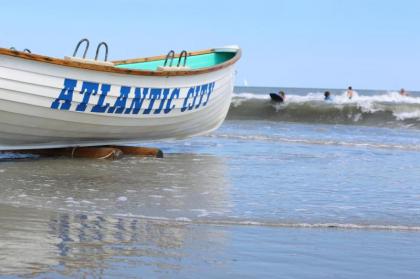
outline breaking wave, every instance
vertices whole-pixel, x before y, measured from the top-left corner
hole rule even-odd
[[[355,94],[351,100],[346,97],[345,93],[333,97],[332,101],[325,102],[322,91],[305,95],[287,95],[286,102],[282,104],[271,102],[268,94],[240,93],[234,95],[228,117],[228,119],[235,120],[266,120],[313,123],[338,124],[354,124],[384,126],[394,126],[415,127],[420,128],[420,97],[412,96],[401,96],[396,92],[389,92],[384,94],[368,96]]]

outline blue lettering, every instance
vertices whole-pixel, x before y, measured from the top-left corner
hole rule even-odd
[[[51,108],[53,109],[68,110],[70,109],[74,90],[77,85],[77,80],[69,79],[65,79],[64,82],[64,87],[61,91],[59,96],[53,103],[52,101]],[[63,101],[62,105],[61,101]],[[61,103],[61,108],[60,106]]]
[[[131,91],[131,87],[127,86],[121,86],[119,95],[112,106],[107,100],[111,88],[111,84],[102,84],[91,82],[83,81],[80,92],[83,97],[81,102],[76,106],[75,111],[84,112],[89,104],[91,97],[99,94],[97,103],[92,106],[91,112],[95,113],[138,114],[143,109],[143,114],[158,114],[163,113],[168,114],[176,108],[174,101],[180,99],[181,92],[181,88],[134,88],[134,96],[131,100],[130,106],[126,107]],[[195,86],[189,88],[180,110],[182,112],[189,110],[197,109],[207,104],[215,87],[215,82],[211,83]],[[68,79],[64,79],[64,87],[57,98],[51,104],[51,109],[70,110],[73,100],[74,91],[78,84],[78,80]],[[144,101],[146,100],[150,101],[145,105]]]
[[[215,86],[215,82],[213,82],[209,84],[209,88],[207,93],[207,97],[205,101],[202,106],[206,106],[210,98],[210,96],[213,91]]]
[[[161,94],[162,90],[163,89],[156,88],[152,88],[148,99],[150,100],[148,108],[144,110],[143,114],[150,114],[151,111],[153,107],[155,100],[160,99]]]
[[[149,88],[144,88],[143,90],[143,94],[141,94],[141,88],[135,88],[135,96],[132,101],[130,107],[125,110],[125,114],[130,114],[133,109],[133,114],[138,114],[147,95],[149,91]]]
[[[186,98],[184,100],[183,107],[182,105],[181,112],[187,111],[186,110],[188,109],[189,105],[187,107],[187,104],[189,100],[189,98],[193,96],[195,91],[194,88],[195,87],[191,87],[188,92]]]
[[[126,106],[126,102],[128,98],[128,96],[131,90],[131,87],[123,86],[122,86],[120,90],[120,95],[115,102],[113,106],[108,109],[108,113],[115,113],[119,114],[123,113],[124,110]]]
[[[170,97],[167,102],[166,107],[164,110],[165,115],[166,114],[172,111],[175,107],[175,105],[172,105],[172,101],[179,98],[180,90],[180,88],[174,88]]]
[[[200,90],[201,86],[197,86],[195,89],[194,98],[192,103],[188,106],[188,110],[192,110],[193,109],[197,98],[200,92]]]
[[[203,96],[207,94],[207,89],[208,91],[209,84],[206,84],[201,86],[200,97],[199,101],[195,108],[197,108],[195,109],[199,108],[202,103],[203,97]]]
[[[154,112],[154,114],[158,114],[161,113],[162,110],[169,94],[170,88],[169,90],[168,88],[163,90],[163,97],[161,99],[159,107]]]
[[[110,90],[111,86],[108,84],[103,84],[101,87],[101,92],[102,92],[99,97],[98,102],[92,109],[91,112],[102,113],[104,113],[107,109],[109,107],[109,103],[106,103],[104,106],[105,99]]]
[[[83,95],[83,99],[81,103],[80,102],[76,108],[76,111],[81,111],[81,112],[85,111],[91,95],[96,95],[99,85],[98,83],[88,82],[84,81],[80,93],[81,94]]]

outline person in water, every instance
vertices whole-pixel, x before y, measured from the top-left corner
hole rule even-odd
[[[324,101],[332,101],[331,95],[329,91],[325,91],[324,96]]]
[[[405,90],[404,88],[401,88],[400,92],[398,93],[402,96],[408,96],[409,95]]]
[[[347,92],[346,91],[347,97],[351,100],[353,98],[353,94],[354,94],[353,90],[351,86],[349,86]]]
[[[280,91],[278,94],[281,98],[282,99],[281,102],[285,102],[286,96],[285,92],[284,91]]]

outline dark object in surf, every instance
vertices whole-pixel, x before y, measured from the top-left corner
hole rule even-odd
[[[275,102],[283,103],[284,101],[284,96],[280,93],[281,94],[277,93],[270,93],[271,100]]]

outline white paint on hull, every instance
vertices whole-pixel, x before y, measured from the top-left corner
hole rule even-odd
[[[221,70],[203,74],[190,76],[159,77],[147,76],[136,76],[101,72],[68,67],[22,59],[22,58],[0,55],[0,150],[42,148],[76,146],[88,146],[114,144],[125,144],[164,139],[179,139],[206,133],[218,128],[225,118],[229,108],[233,89],[234,67],[230,66]],[[94,113],[90,110],[98,101],[99,96],[91,96],[85,112],[77,112],[73,110],[82,100],[83,96],[80,92],[82,81],[111,84],[111,90],[108,95],[111,103],[118,98],[120,86],[138,87],[171,88],[181,88],[180,98],[174,101],[175,109],[168,114],[130,114]],[[215,86],[207,105],[194,110],[181,112],[181,107],[189,87],[215,82]],[[51,109],[51,104],[58,96],[63,87],[63,81],[68,78],[80,81],[75,90],[70,110],[59,110]],[[145,99],[145,107],[149,105],[149,101]]]

